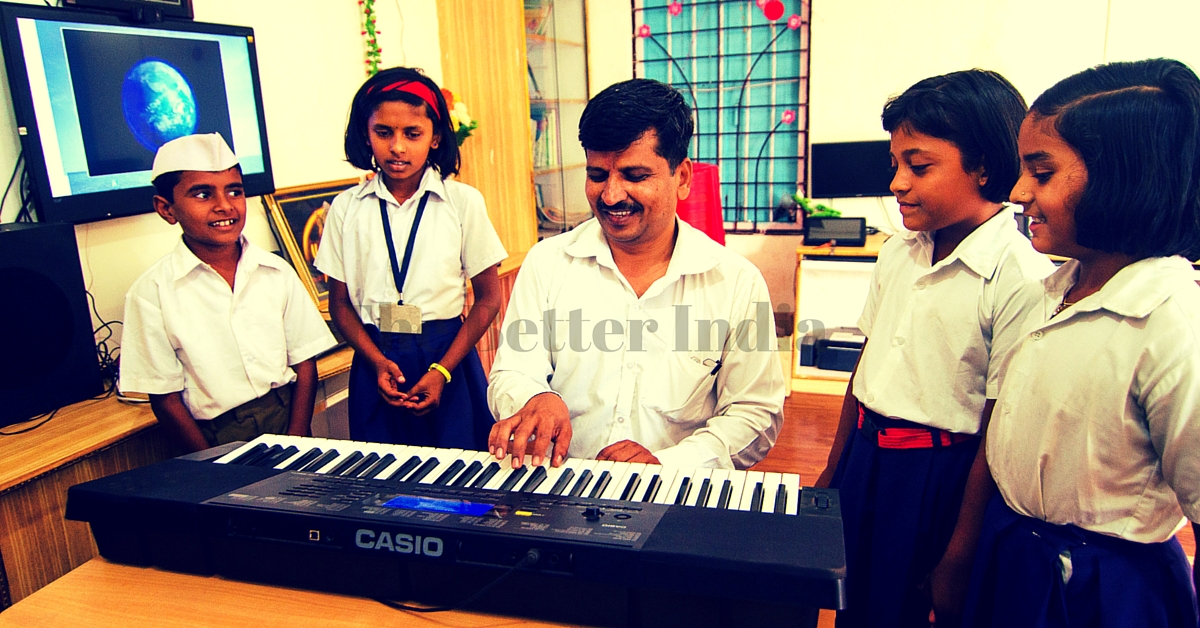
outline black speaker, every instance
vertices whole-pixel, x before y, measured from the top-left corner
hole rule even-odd
[[[837,246],[852,247],[864,247],[866,236],[866,218],[820,217],[806,217],[804,228],[804,246],[816,246],[831,243]]]
[[[0,310],[0,332],[4,337],[0,351],[0,426],[22,421],[66,405],[97,395],[103,391],[91,319],[87,305],[80,263],[73,226],[59,223],[11,223],[0,225],[0,290],[4,303]]]

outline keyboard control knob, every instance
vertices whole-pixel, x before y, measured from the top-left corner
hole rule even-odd
[[[604,514],[600,507],[593,506],[585,508],[582,514],[589,522],[597,522]]]

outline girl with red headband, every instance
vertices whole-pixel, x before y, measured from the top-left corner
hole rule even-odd
[[[349,391],[350,437],[355,440],[451,448],[484,449],[493,421],[486,402],[486,377],[474,347],[500,309],[500,293],[497,266],[507,255],[487,215],[482,194],[470,186],[447,177],[459,171],[459,154],[446,103],[437,85],[415,69],[395,68],[379,72],[364,83],[353,99],[345,136],[345,154],[351,164],[376,176],[336,197],[327,215],[315,265],[329,277],[329,309],[334,325],[355,351]],[[465,281],[471,279],[475,303],[464,320]]]

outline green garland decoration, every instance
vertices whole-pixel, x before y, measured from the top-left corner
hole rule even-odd
[[[381,49],[378,44],[377,37],[380,32],[376,28],[376,13],[374,9],[374,0],[357,0],[362,10],[363,28],[360,34],[364,37],[366,48],[365,57],[366,73],[369,78],[378,72],[381,60]]]

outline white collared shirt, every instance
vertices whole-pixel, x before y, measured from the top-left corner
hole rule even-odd
[[[882,415],[964,434],[979,433],[985,399],[996,397],[1011,350],[1019,338],[1024,312],[1038,301],[1021,287],[1049,275],[1054,267],[1016,228],[1011,209],[1004,209],[974,230],[944,259],[932,265],[934,242],[929,232],[906,232],[883,243],[859,326],[868,339],[853,382],[853,394],[866,406]]]
[[[185,404],[196,420],[208,420],[296,379],[290,367],[333,347],[336,343],[312,299],[293,269],[284,260],[259,248],[241,236],[242,251],[235,274],[233,290],[215,269],[198,259],[182,241],[136,280],[126,295],[121,353],[120,386],[123,391],[161,394],[182,391]]]
[[[593,219],[564,234],[540,242],[528,253],[516,282],[503,324],[504,332],[490,376],[489,401],[493,414],[502,419],[514,415],[534,395],[553,390],[563,398],[571,414],[573,433],[568,455],[591,459],[608,445],[628,438],[651,450],[663,464],[679,467],[745,468],[762,459],[773,444],[781,426],[784,388],[768,290],[759,270],[748,261],[718,245],[685,222],[677,220],[678,236],[667,271],[638,298],[616,266],[600,225]]]
[[[1184,524],[1183,515],[1195,522],[1200,515],[1200,288],[1194,283],[1192,265],[1182,257],[1144,259],[1123,268],[1098,291],[1051,318],[1067,289],[1076,282],[1078,262],[1070,260],[1046,281],[1015,353],[988,431],[987,456],[992,473],[1007,503],[1019,513],[1057,524],[1072,524],[1093,531],[1142,543],[1165,542]]]
[[[417,193],[399,205],[378,176],[337,196],[328,211],[315,264],[322,272],[347,285],[350,298],[364,324],[379,324],[379,304],[397,302],[399,296],[394,279],[379,206],[380,197],[387,203],[398,268],[402,265],[406,246],[420,199],[429,190],[430,196],[418,230],[410,265],[403,289],[405,303],[421,308],[422,320],[444,320],[462,316],[467,279],[504,260],[507,254],[487,215],[483,197],[475,188],[451,179],[443,180],[434,168],[428,167],[424,173]]]

